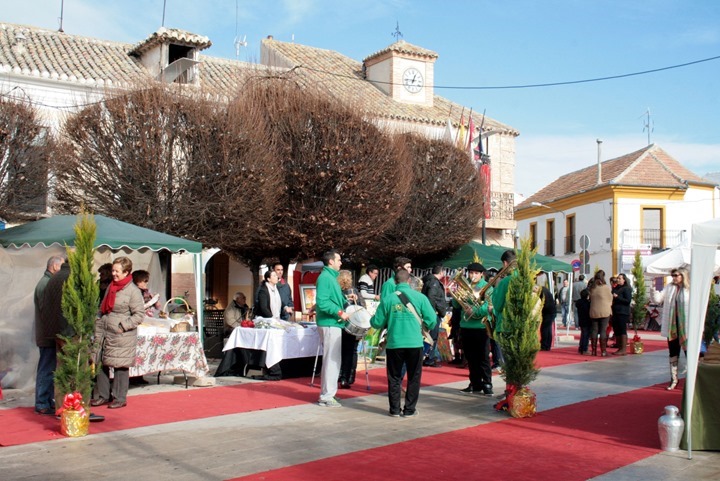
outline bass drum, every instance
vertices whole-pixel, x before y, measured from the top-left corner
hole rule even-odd
[[[348,322],[344,328],[347,333],[352,335],[359,339],[363,338],[371,326],[370,322],[371,316],[367,310],[361,306],[351,305],[346,308],[345,311],[350,317]]]

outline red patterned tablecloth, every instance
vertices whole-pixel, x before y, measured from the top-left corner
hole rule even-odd
[[[183,371],[195,377],[204,377],[208,371],[208,367],[201,341],[197,332],[179,332],[177,333],[146,335],[138,335],[135,363],[130,369],[129,376],[138,376],[163,371]]]

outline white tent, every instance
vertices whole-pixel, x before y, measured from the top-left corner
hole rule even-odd
[[[691,271],[691,247],[687,245],[681,245],[650,256],[643,258],[643,265],[646,275],[650,277],[665,276],[669,276],[672,270],[678,268],[685,268]],[[720,274],[720,252],[716,252],[714,258],[713,276]]]
[[[713,262],[717,255],[717,251],[720,246],[720,218],[692,225],[692,243],[690,287],[689,327],[687,349],[687,357],[688,369],[685,386],[686,392],[685,418],[686,434],[688,445],[688,458],[692,458],[691,418],[694,398],[699,355],[709,292],[713,275]]]

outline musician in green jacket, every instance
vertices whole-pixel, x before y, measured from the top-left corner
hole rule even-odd
[[[503,319],[503,311],[506,303],[509,284],[512,276],[517,276],[517,270],[513,269],[511,274],[507,275],[497,283],[491,295],[492,305],[492,314],[495,321],[494,332],[504,332]],[[491,348],[493,357],[493,363],[499,367],[504,363],[503,353],[498,343],[493,340]],[[506,269],[511,264],[516,261],[516,254],[514,250],[510,249],[505,251],[501,256],[501,260],[503,264],[503,269]]]
[[[423,356],[423,339],[420,321],[429,330],[433,328],[437,321],[436,313],[426,296],[412,289],[408,284],[410,273],[404,269],[399,269],[395,275],[396,291],[382,296],[380,303],[374,316],[371,320],[372,327],[379,330],[387,327],[386,363],[388,383],[389,415],[398,418],[401,414],[401,400],[402,368],[404,363],[407,367],[408,383],[402,415],[408,417],[417,415],[416,406],[419,396]],[[408,308],[404,300],[412,304],[415,314]]]
[[[323,346],[323,359],[321,371],[321,390],[318,405],[325,407],[341,407],[340,403],[335,398],[341,362],[341,350],[342,330],[350,316],[343,311],[345,300],[337,280],[338,274],[342,264],[340,254],[334,250],[330,250],[323,255],[324,267],[316,283],[316,303],[315,307],[317,327]]]
[[[466,394],[483,394],[489,396],[493,394],[492,385],[492,373],[489,356],[490,345],[488,331],[488,302],[478,299],[468,299],[468,308],[462,310],[460,325],[462,345],[468,363],[470,384],[459,392]],[[470,286],[477,295],[487,284],[484,275],[485,267],[481,264],[473,261],[467,268]],[[454,305],[458,305],[457,301],[453,300]],[[487,300],[490,293],[486,293]]]

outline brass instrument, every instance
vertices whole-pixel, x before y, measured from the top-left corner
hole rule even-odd
[[[451,296],[461,307],[465,311],[471,310],[475,307],[481,306],[483,302],[478,302],[480,298],[476,297],[476,293],[468,281],[464,276],[463,270],[459,269],[458,271],[449,284],[448,288]]]
[[[418,277],[410,273],[410,277],[408,281],[408,283],[412,289],[418,292],[421,292],[423,287],[423,281]]]

